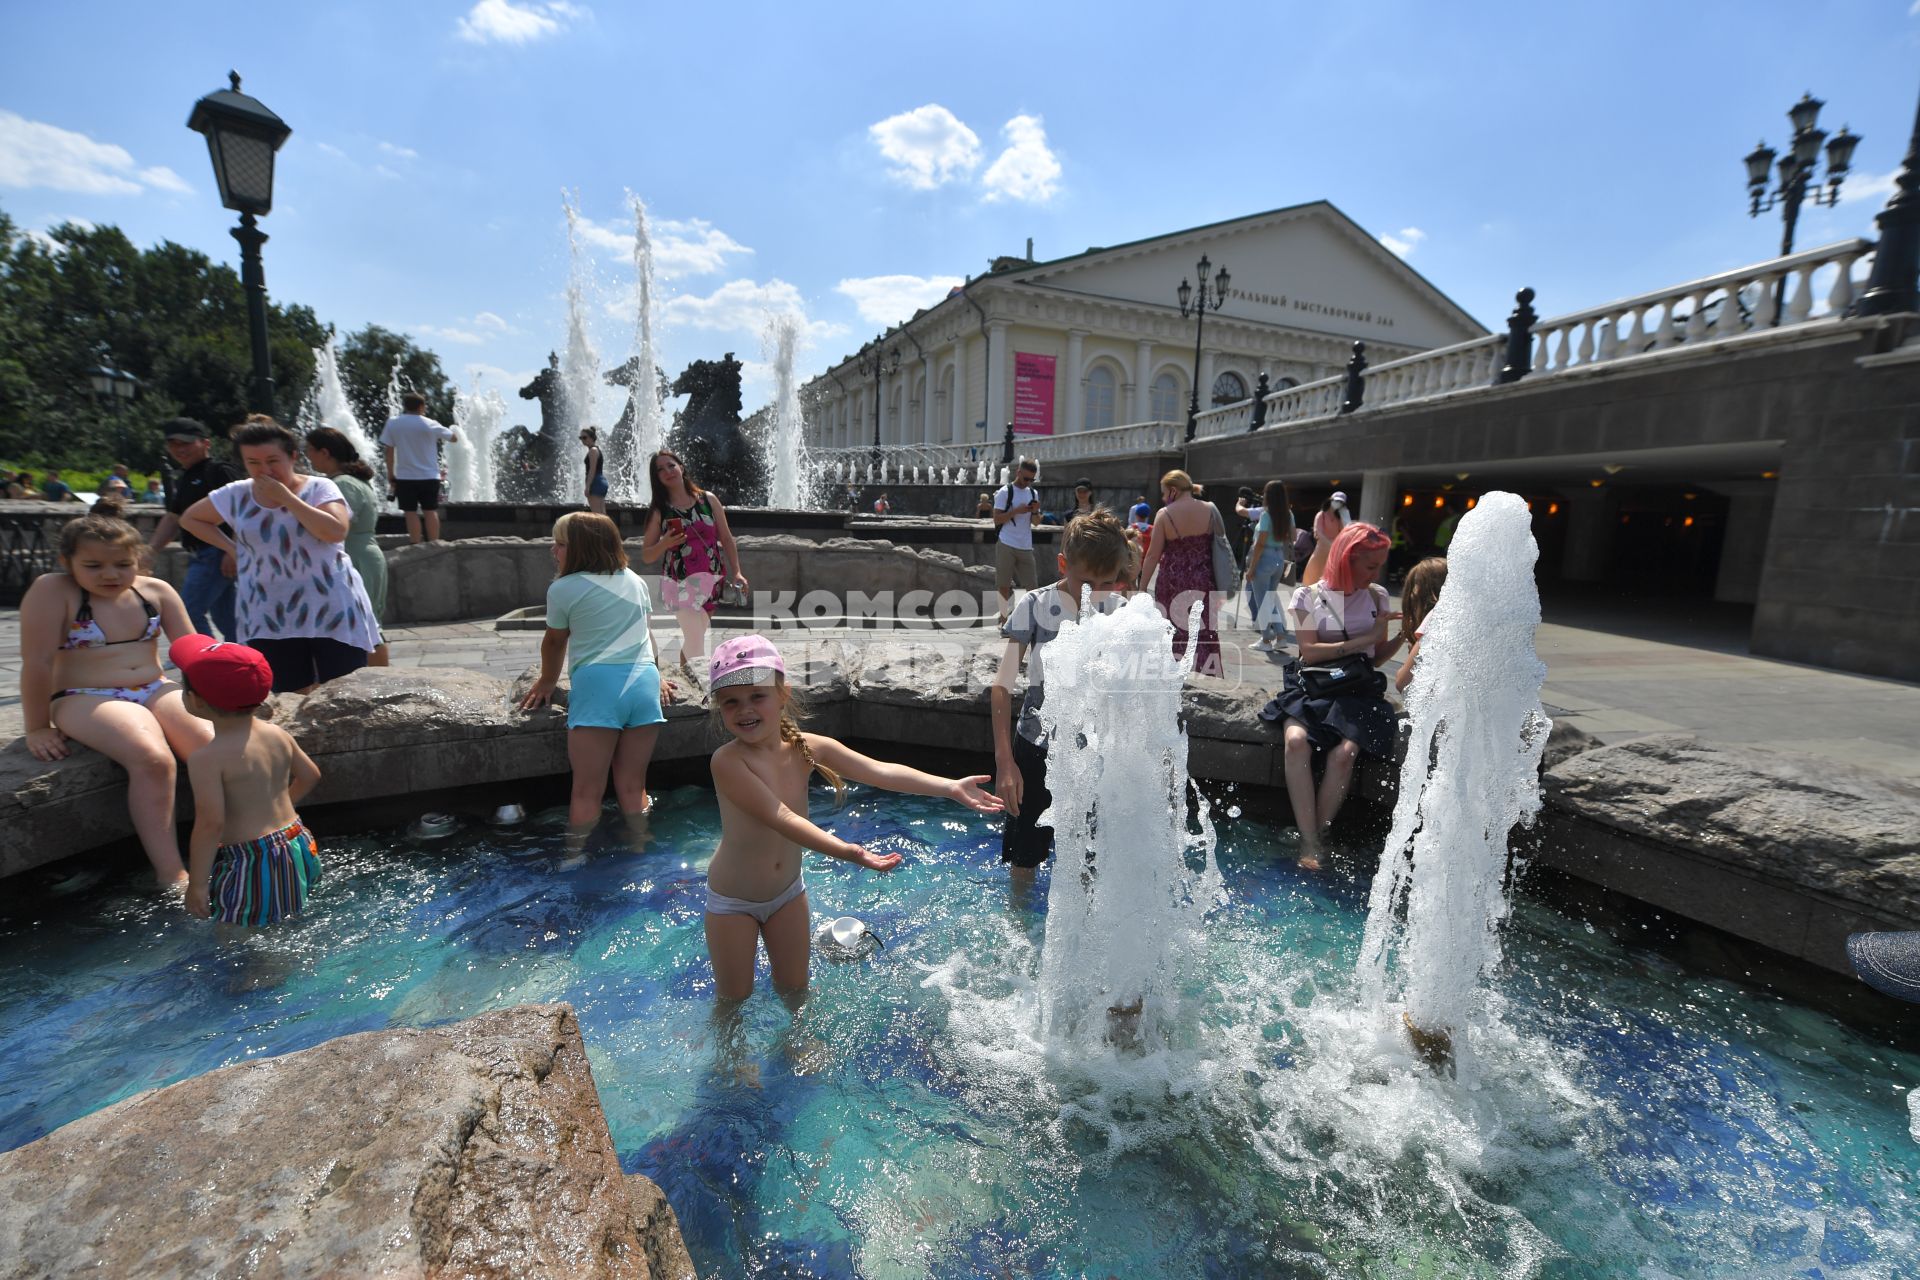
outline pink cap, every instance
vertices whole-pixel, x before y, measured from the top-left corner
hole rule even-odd
[[[246,645],[216,640],[205,635],[193,634],[172,641],[168,654],[195,693],[217,708],[229,711],[239,711],[257,706],[264,702],[271,691],[272,673],[266,658],[258,651]]]
[[[715,649],[708,668],[708,684],[710,692],[740,684],[772,683],[775,673],[784,678],[786,674],[784,661],[772,642],[760,635],[750,634],[725,641]]]

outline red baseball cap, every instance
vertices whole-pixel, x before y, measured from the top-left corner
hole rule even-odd
[[[263,703],[271,692],[272,672],[268,661],[259,651],[242,644],[217,640],[209,636],[194,634],[176,640],[171,645],[170,656],[196,694],[215,707],[230,711],[249,709]]]

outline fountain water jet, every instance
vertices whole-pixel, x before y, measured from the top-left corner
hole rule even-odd
[[[494,449],[508,407],[498,390],[457,390],[455,394],[455,415],[460,437],[448,447],[451,498],[455,501],[497,502],[497,484],[494,469]]]
[[[1411,730],[1394,819],[1372,890],[1360,961],[1362,1003],[1388,1012],[1397,994],[1404,1026],[1420,1055],[1433,1065],[1454,1069],[1482,1007],[1480,982],[1500,961],[1499,928],[1509,909],[1504,891],[1509,833],[1516,824],[1530,824],[1541,807],[1537,770],[1551,727],[1538,698],[1547,669],[1534,650],[1533,637],[1541,615],[1533,574],[1537,553],[1526,503],[1514,494],[1488,493],[1461,520],[1449,550],[1447,583],[1425,625],[1416,672],[1406,697]]]
[[[315,372],[313,387],[301,416],[306,428],[325,426],[339,431],[353,443],[360,456],[376,472],[377,492],[384,489],[384,457],[375,439],[361,424],[343,385],[333,336],[329,334],[325,344],[313,349]]]
[[[1198,833],[1189,830],[1187,740],[1180,719],[1183,686],[1193,656],[1172,657],[1169,625],[1149,597],[1137,596],[1107,615],[1082,606],[1083,620],[1065,623],[1045,651],[1046,681],[1041,717],[1050,743],[1048,784],[1056,852],[1038,980],[1042,1029],[1050,1040],[1096,1049],[1107,1043],[1149,1051],[1170,1041],[1204,943],[1205,913],[1227,899],[1214,859],[1214,833],[1201,803]]]
[[[642,462],[664,446],[666,430],[655,377],[658,360],[654,322],[654,266],[646,206],[638,194],[628,193],[635,223],[633,256],[636,281],[636,317],[633,357],[636,363],[629,389],[626,419],[629,425],[624,439],[618,432],[608,441],[608,474],[613,496],[627,501],[644,501],[649,486],[641,471]]]
[[[775,377],[774,420],[765,442],[767,471],[771,478],[769,506],[786,510],[811,509],[817,505],[812,462],[808,454],[794,365],[800,330],[800,319],[789,312],[772,317],[763,334],[763,352],[772,362]]]
[[[590,334],[587,297],[591,283],[591,265],[579,232],[580,217],[575,197],[563,190],[562,198],[567,224],[570,264],[567,289],[568,333],[567,347],[561,363],[561,414],[562,438],[547,443],[563,458],[578,447],[575,442],[581,429],[594,424],[594,399],[599,380],[599,358]],[[560,493],[552,496],[562,502],[579,503],[584,499],[584,474],[580,464],[567,464],[558,468]]]

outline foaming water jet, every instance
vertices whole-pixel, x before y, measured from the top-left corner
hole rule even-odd
[[[1532,822],[1541,806],[1537,771],[1551,725],[1538,699],[1546,671],[1532,644],[1541,613],[1533,573],[1537,554],[1525,501],[1511,493],[1488,493],[1461,520],[1449,550],[1447,583],[1425,625],[1416,672],[1406,694],[1410,731],[1393,823],[1373,885],[1360,960],[1362,1003],[1391,1014],[1396,1003],[1403,1028],[1419,1056],[1437,1069],[1456,1070],[1469,1032],[1484,1013],[1481,982],[1500,962],[1500,927],[1509,909],[1504,887],[1511,829]]]

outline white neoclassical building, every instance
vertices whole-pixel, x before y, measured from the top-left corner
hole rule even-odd
[[[1339,374],[1359,339],[1373,364],[1479,337],[1487,330],[1331,203],[1316,201],[1043,262],[1008,257],[806,384],[802,391],[810,447],[817,451],[868,449],[877,441],[886,450],[936,462],[999,447],[1006,422],[1013,422],[1023,452],[1058,458],[1126,450],[1123,433],[1074,441],[1074,437],[1142,424],[1183,424],[1196,375],[1202,410],[1248,398],[1263,372],[1274,390]],[[1196,371],[1194,318],[1181,315],[1175,291],[1204,255],[1231,274],[1226,302],[1207,315]]]

